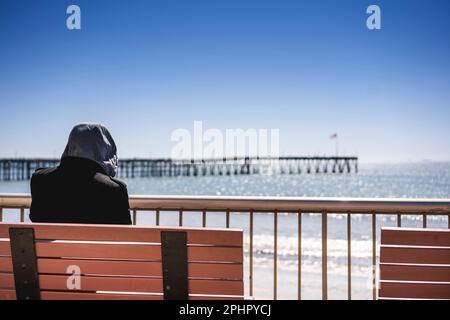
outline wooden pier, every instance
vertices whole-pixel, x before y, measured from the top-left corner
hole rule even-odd
[[[119,161],[118,178],[135,178],[177,176],[206,176],[262,174],[268,174],[333,173],[345,173],[358,172],[358,158],[352,156],[330,157],[293,157],[266,158],[252,157],[217,159],[191,160],[157,159],[123,159]],[[0,159],[0,181],[7,181],[28,180],[37,168],[55,167],[59,164],[60,159]]]

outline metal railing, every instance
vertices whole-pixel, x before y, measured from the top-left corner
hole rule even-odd
[[[376,278],[376,262],[377,256],[376,245],[377,215],[395,215],[397,219],[397,226],[401,228],[402,220],[402,215],[422,215],[422,226],[426,229],[428,216],[447,216],[449,229],[450,227],[450,199],[399,199],[365,198],[309,198],[287,197],[239,197],[189,196],[131,196],[129,200],[133,224],[137,224],[138,212],[155,211],[155,224],[160,226],[160,215],[165,212],[178,212],[178,225],[183,226],[183,212],[201,212],[201,226],[206,227],[207,212],[223,212],[225,216],[225,227],[229,229],[232,213],[248,213],[248,235],[249,239],[248,250],[248,276],[249,294],[253,296],[254,244],[254,215],[260,213],[273,213],[273,244],[274,248],[273,261],[273,298],[278,299],[278,217],[279,213],[293,214],[297,215],[297,235],[298,239],[297,258],[298,289],[297,294],[298,299],[302,299],[302,215],[312,213],[321,214],[322,272],[322,299],[328,299],[328,257],[327,253],[328,237],[328,215],[333,214],[345,214],[347,221],[347,283],[348,299],[352,299],[352,242],[351,237],[352,231],[351,216],[357,214],[367,214],[371,216],[371,238],[372,288],[372,298],[376,299],[377,295]],[[31,196],[24,194],[0,194],[0,221],[3,221],[3,209],[18,209],[20,214],[20,221],[25,222],[25,210],[31,206]]]

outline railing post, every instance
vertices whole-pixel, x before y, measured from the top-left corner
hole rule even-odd
[[[181,208],[179,211],[179,225],[180,227],[183,226],[183,211]]]
[[[249,262],[249,295],[253,297],[253,211],[250,211],[249,215],[250,223],[250,227],[249,234],[250,238],[249,245],[249,255],[250,253]]]
[[[230,212],[228,209],[226,212],[226,228],[230,228]]]
[[[276,210],[274,213],[274,275],[273,279],[274,283],[274,287],[273,296],[274,300],[277,300],[277,278],[278,280],[277,274],[278,276],[277,269],[277,257],[278,249],[277,251],[278,235],[278,213]]]
[[[22,206],[20,209],[20,222],[23,223],[24,221],[25,216],[24,214],[24,210],[25,210]]]
[[[376,300],[377,293],[376,290],[376,214],[374,211],[372,214],[372,278],[373,284],[372,282],[373,288],[373,300]]]
[[[132,224],[135,225],[137,224],[137,216],[136,209],[133,209],[132,214]]]
[[[159,226],[160,222],[160,211],[158,210],[156,210],[155,217],[155,222],[156,226]]]
[[[202,227],[206,227],[206,212],[204,209],[202,212]]]
[[[298,264],[298,300],[301,300],[302,288],[302,214],[300,210],[298,213]]]
[[[347,288],[348,286],[348,300],[352,300],[352,264],[351,243],[351,214],[347,212],[347,243],[348,257],[347,261],[348,267],[348,283]]]
[[[327,275],[327,212],[323,210],[322,215],[322,300],[328,300],[328,296]]]
[[[0,208],[0,222],[4,221],[3,220],[3,208]]]

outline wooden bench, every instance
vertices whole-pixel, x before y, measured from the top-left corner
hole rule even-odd
[[[105,225],[54,224],[18,224],[0,223],[0,300],[9,299],[43,299],[193,299],[244,299],[243,266],[243,231],[234,229],[189,228],[181,227],[148,227]]]
[[[380,280],[379,299],[450,299],[450,230],[446,229],[418,229],[396,228],[382,228],[381,233],[380,260]]]

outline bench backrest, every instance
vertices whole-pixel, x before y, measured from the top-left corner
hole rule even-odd
[[[381,233],[380,260],[380,282],[379,299],[450,299],[450,230],[444,229],[418,229],[396,228],[382,228]]]
[[[18,224],[0,223],[0,299],[194,299],[242,299],[244,294],[243,275],[243,230],[229,229],[119,226],[113,225],[39,224]]]

